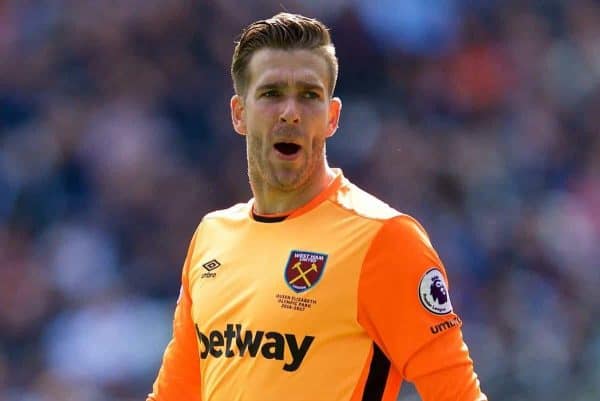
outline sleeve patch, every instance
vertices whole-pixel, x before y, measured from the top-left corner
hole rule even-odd
[[[422,305],[429,311],[437,315],[445,315],[453,311],[449,296],[446,283],[443,275],[439,269],[435,267],[432,267],[424,274],[420,281],[419,288],[419,298]]]

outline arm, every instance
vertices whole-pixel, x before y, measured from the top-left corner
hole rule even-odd
[[[446,286],[447,280],[445,270],[424,229],[413,219],[404,214],[384,223],[374,240],[365,258],[359,284],[358,320],[391,363],[392,373],[414,383],[423,401],[478,401],[487,399],[479,387],[479,383],[460,330],[461,322],[452,309]]]
[[[173,326],[173,336],[166,348],[158,375],[153,385],[153,391],[148,396],[146,401],[201,401],[200,361],[191,312],[192,300],[189,292],[188,273],[194,247],[195,235],[191,242],[183,268],[181,289],[174,315]]]

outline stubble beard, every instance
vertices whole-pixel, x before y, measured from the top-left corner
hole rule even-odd
[[[315,139],[312,144],[312,148],[309,153],[304,149],[301,150],[304,159],[299,167],[293,167],[277,166],[268,158],[272,153],[271,148],[265,150],[262,139],[247,137],[248,172],[251,185],[255,189],[268,187],[283,192],[291,192],[300,189],[308,183],[319,167],[319,164],[323,162],[325,141],[321,139]]]

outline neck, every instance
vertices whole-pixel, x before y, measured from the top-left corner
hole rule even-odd
[[[262,180],[253,179],[252,174],[250,178],[253,194],[255,199],[254,204],[254,211],[259,214],[265,215],[272,214],[286,214],[306,204],[324,190],[335,177],[334,171],[325,163],[322,169],[316,172],[314,176],[309,178],[306,184],[292,190],[287,191],[272,187]]]

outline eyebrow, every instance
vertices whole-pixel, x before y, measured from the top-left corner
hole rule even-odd
[[[274,82],[269,82],[259,86],[256,89],[257,92],[273,89],[279,89],[284,88],[289,86],[287,81],[276,81]],[[305,90],[315,90],[319,91],[324,92],[324,86],[314,83],[306,81],[296,81],[294,85],[298,86]]]

